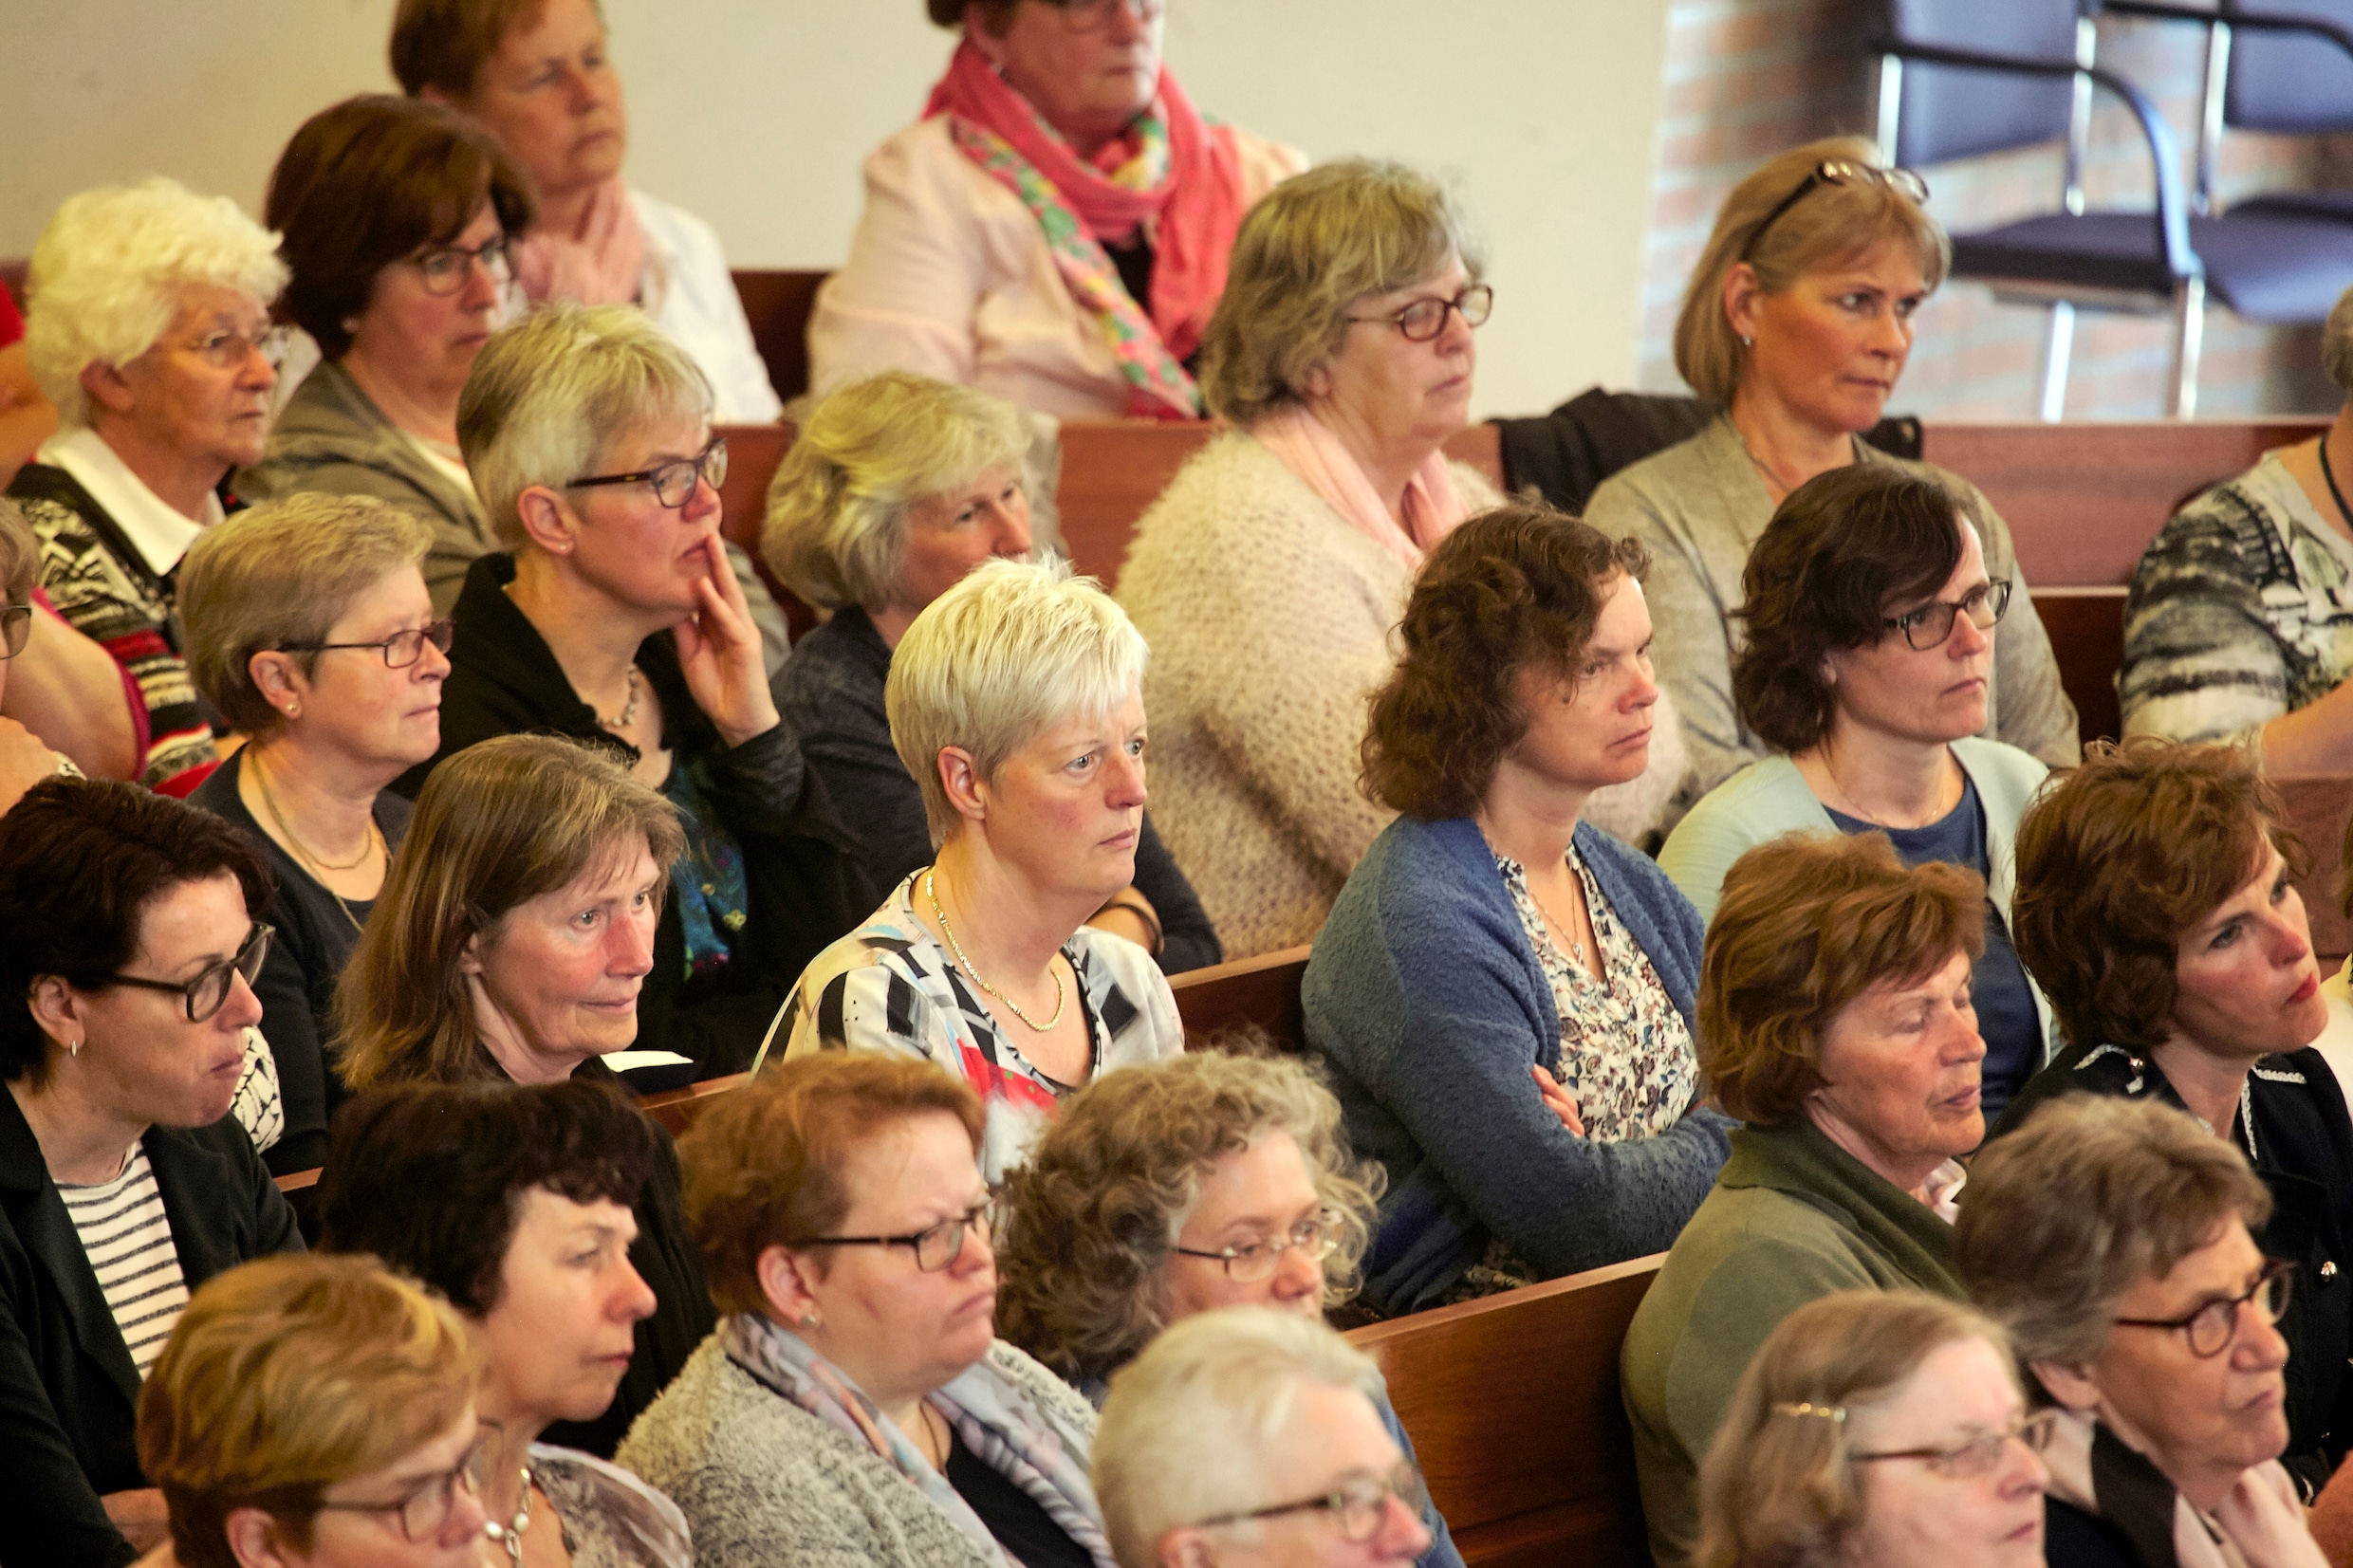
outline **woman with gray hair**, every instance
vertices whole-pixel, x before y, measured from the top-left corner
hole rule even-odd
[[[412,808],[386,788],[398,775],[435,754],[453,622],[435,618],[421,568],[434,536],[428,525],[390,502],[370,497],[306,494],[252,507],[209,529],[189,551],[180,576],[190,670],[199,693],[248,739],[189,799],[238,826],[264,853],[276,885],[263,915],[278,933],[255,985],[277,1061],[287,1132],[265,1157],[278,1175],[324,1164],[327,1126],[343,1089],[330,1065],[335,987],[388,873]]]
[[[274,238],[224,197],[204,198],[160,175],[137,184],[86,191],[63,204],[36,245],[28,275],[28,351],[34,373],[59,413],[63,426],[9,487],[39,538],[56,609],[139,680],[150,734],[140,779],[151,786],[183,798],[217,761],[212,726],[198,707],[180,651],[176,569],[191,544],[225,513],[221,487],[232,470],[262,456],[286,332],[269,323],[269,307],[287,279]]]
[[[2206,490],[2179,508],[2145,549],[2136,569],[2126,605],[2123,661],[2118,683],[2124,735],[2150,734],[2189,741],[2245,740],[2260,747],[2265,772],[2273,777],[2353,772],[2353,289],[2348,289],[2330,312],[2322,339],[2323,367],[2348,398],[2320,437],[2268,452],[2253,468]]]
[[[805,777],[795,739],[780,721],[743,591],[722,550],[719,492],[728,452],[711,430],[711,388],[695,363],[639,309],[554,304],[496,333],[476,360],[458,410],[459,438],[491,527],[505,547],[473,563],[454,612],[456,635],[436,756],[392,786],[413,798],[435,762],[490,737],[536,730],[619,750],[638,779],[671,800],[687,829],[687,850],[672,867],[652,971],[639,1007],[638,1047],[684,1054],[709,1077],[739,1071],[753,1056],[793,974],[856,922],[873,898],[818,782]]]
[[[1144,797],[1144,639],[1091,579],[1072,579],[1065,564],[992,561],[974,569],[916,617],[895,653],[885,695],[893,743],[919,784],[937,856],[907,876],[864,924],[815,958],[789,999],[789,1057],[840,1048],[871,1048],[926,1057],[971,1083],[988,1108],[981,1166],[991,1184],[1021,1159],[1060,1099],[1106,1070],[1179,1054],[1184,1035],[1167,982],[1141,947],[1084,923],[1117,891],[1131,884]]]
[[[986,394],[905,372],[886,372],[844,387],[824,400],[803,423],[771,486],[761,548],[773,571],[800,599],[833,614],[803,640],[775,684],[779,709],[859,843],[860,858],[878,885],[894,884],[928,862],[934,850],[918,785],[892,746],[883,700],[892,654],[917,614],[978,563],[991,558],[1026,558],[1033,542],[1024,464],[1027,436],[1018,410]],[[1136,882],[1117,893],[1088,922],[1145,946],[1169,974],[1216,964],[1222,953],[1206,913],[1146,815],[1137,847]]]
[[[1872,142],[1851,135],[1813,141],[1768,159],[1732,190],[1689,283],[1675,333],[1676,367],[1695,392],[1725,408],[1701,433],[1609,478],[1592,495],[1585,520],[1611,536],[1639,538],[1654,561],[1647,586],[1657,625],[1656,668],[1687,724],[1695,784],[1701,793],[1774,750],[1737,712],[1732,676],[1744,563],[1778,504],[1812,477],[1853,463],[1901,464],[1858,438],[1880,420],[1912,349],[1914,313],[1946,276],[1950,243],[1925,207],[1926,184],[1912,171],[1881,167]],[[2077,717],[2062,688],[2048,640],[2022,581],[1995,637],[1983,733],[2061,767],[2079,753]],[[1901,465],[1951,489],[1981,529],[1986,570],[1993,579],[2020,580],[2008,526],[1968,481],[1922,463]]]
[[[2060,1414],[2045,1456],[2051,1477],[2045,1554],[2051,1564],[2128,1568],[2317,1568],[2325,1560],[2308,1530],[2297,1485],[2278,1460],[2289,1439],[2283,1372],[2290,1352],[2277,1326],[2287,1307],[2293,1264],[2266,1258],[2250,1233],[2270,1216],[2271,1196],[2242,1155],[2184,1113],[2155,1102],[2077,1095],[2037,1108],[2019,1131],[1993,1142],[1974,1163],[1955,1234],[1959,1269],[1974,1301],[2008,1329],[2018,1356]]]

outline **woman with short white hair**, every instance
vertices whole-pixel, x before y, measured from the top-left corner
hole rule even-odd
[[[269,309],[288,278],[274,237],[223,197],[207,198],[159,175],[136,184],[90,190],[65,201],[34,248],[28,277],[28,353],[34,375],[59,412],[62,427],[9,487],[39,538],[55,608],[137,678],[150,724],[142,782],[184,797],[217,761],[212,728],[198,707],[179,649],[175,570],[202,529],[225,515],[220,487],[232,469],[258,461],[264,447],[286,332],[270,323]]]
[[[684,1054],[713,1076],[739,1071],[751,1058],[794,973],[856,922],[874,898],[775,705],[744,594],[722,551],[718,485],[726,476],[727,446],[711,433],[711,387],[694,360],[636,308],[553,304],[493,335],[477,359],[458,407],[460,445],[500,549],[474,562],[454,609],[453,672],[444,689],[439,752],[392,786],[413,798],[433,764],[483,739],[544,731],[619,750],[639,781],[661,792],[680,812],[688,845],[674,866],[638,1019],[637,1047]]]
[[[1405,1568],[1427,1547],[1427,1490],[1379,1418],[1382,1382],[1373,1361],[1319,1320],[1253,1305],[1198,1314],[1169,1329],[1113,1377],[1094,1448],[1094,1480],[1107,1536],[1121,1568],[1237,1568],[1246,1564]]]
[[[1058,1100],[1103,1071],[1180,1053],[1183,1030],[1168,984],[1142,948],[1085,923],[1112,894],[1132,882],[1145,791],[1144,640],[1112,600],[1065,564],[991,561],[971,572],[917,616],[894,655],[885,699],[894,747],[920,785],[936,858],[906,877],[870,919],[810,964],[790,1001],[789,1056],[829,1048],[874,1048],[924,1056],[971,1081],[989,1110],[982,1166],[991,1183],[1017,1162]]]

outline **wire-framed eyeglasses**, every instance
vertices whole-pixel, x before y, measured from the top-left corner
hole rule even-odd
[[[2006,579],[1990,581],[1970,590],[1960,601],[1936,601],[1898,617],[1883,618],[1882,625],[1888,630],[1901,632],[1907,644],[1917,652],[1940,648],[1950,637],[1956,618],[1965,613],[1972,624],[1980,630],[1991,630],[2003,618],[2012,596],[2013,582]]]
[[[2241,1320],[2240,1308],[2252,1305],[2261,1321],[2275,1325],[2286,1313],[2295,1264],[2290,1261],[2270,1259],[2249,1289],[2241,1296],[2209,1301],[2182,1317],[2167,1319],[2118,1318],[2111,1320],[2118,1325],[2183,1332],[2193,1356],[2207,1359],[2221,1354],[2234,1339]]]
[[[1420,1473],[1413,1464],[1404,1461],[1385,1477],[1359,1471],[1344,1476],[1324,1494],[1295,1502],[1220,1515],[1197,1522],[1202,1528],[1213,1527],[1291,1514],[1326,1510],[1336,1519],[1343,1539],[1355,1543],[1371,1540],[1380,1530],[1391,1499],[1401,1501],[1417,1521],[1427,1516],[1431,1501]]]
[[[617,474],[587,476],[570,480],[565,488],[585,488],[643,482],[650,484],[660,506],[673,509],[682,508],[695,493],[698,478],[710,484],[715,492],[724,483],[728,469],[728,449],[725,437],[715,437],[697,457],[671,462],[650,469]]]
[[[1176,1255],[1220,1262],[1227,1276],[1237,1282],[1253,1283],[1270,1278],[1280,1265],[1284,1254],[1296,1247],[1320,1264],[1337,1246],[1337,1218],[1327,1212],[1298,1223],[1283,1239],[1232,1245],[1213,1250],[1173,1246]]]
[[[250,988],[257,978],[267,956],[275,929],[266,923],[254,922],[235,956],[210,967],[187,982],[170,982],[117,973],[105,976],[107,983],[181,995],[189,1023],[201,1024],[220,1011],[232,990],[232,977],[242,975]]]
[[[1847,1457],[1855,1462],[1918,1461],[1933,1472],[1952,1480],[1976,1480],[1991,1474],[2001,1465],[2012,1441],[2021,1443],[2030,1451],[2039,1455],[2047,1448],[2057,1421],[2056,1411],[2044,1411],[2020,1418],[2003,1430],[1948,1448],[1925,1448],[1870,1452],[1850,1452]]]
[[[446,297],[462,291],[476,262],[493,284],[503,288],[513,280],[512,239],[502,234],[472,249],[454,246],[435,247],[408,259],[419,270],[428,294]]]
[[[233,369],[243,365],[256,351],[273,370],[283,364],[291,344],[291,328],[281,324],[269,324],[253,333],[229,328],[216,329],[189,343],[179,345],[216,369]]]
[[[422,1477],[398,1498],[379,1503],[323,1501],[315,1504],[320,1510],[392,1515],[406,1541],[421,1544],[436,1540],[455,1505],[459,1487],[472,1497],[480,1497],[488,1465],[495,1448],[499,1430],[485,1422],[472,1446],[455,1467]]]
[[[1475,330],[1492,315],[1493,288],[1484,284],[1468,286],[1451,299],[1434,296],[1417,299],[1393,314],[1378,316],[1349,316],[1343,319],[1352,324],[1386,324],[1394,327],[1410,342],[1431,341],[1444,333],[1449,311],[1460,314],[1466,325]]]
[[[447,655],[454,643],[454,622],[453,618],[442,618],[422,628],[413,628],[395,633],[385,639],[368,642],[281,644],[277,652],[313,652],[371,650],[380,652],[387,667],[394,669],[410,668],[420,660],[424,647],[428,642],[439,653]]]
[[[1917,204],[1926,203],[1930,189],[1921,175],[1906,168],[1884,168],[1852,160],[1833,159],[1822,162],[1766,215],[1750,234],[1738,259],[1744,262],[1751,260],[1767,231],[1800,200],[1823,184],[1855,185],[1882,184]]]
[[[0,606],[0,659],[13,658],[22,653],[28,642],[34,608],[31,604]]]
[[[824,1245],[862,1245],[904,1246],[912,1248],[918,1270],[935,1273],[953,1266],[959,1259],[968,1230],[976,1230],[985,1242],[992,1232],[991,1210],[997,1201],[993,1193],[960,1215],[946,1219],[917,1232],[897,1235],[857,1236],[824,1236],[810,1238],[796,1245],[803,1246]]]

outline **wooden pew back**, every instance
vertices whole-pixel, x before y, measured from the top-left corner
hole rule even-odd
[[[757,348],[777,396],[787,402],[809,389],[809,364],[806,333],[816,292],[830,273],[824,271],[769,270],[736,270],[732,274]]]
[[[639,1108],[658,1122],[676,1137],[684,1134],[702,1112],[709,1109],[721,1097],[749,1082],[749,1075],[739,1073],[695,1083],[681,1089],[663,1091],[641,1097],[639,1101]]]
[[[1284,1051],[1296,1054],[1306,1049],[1300,985],[1312,948],[1306,944],[1172,977],[1171,986],[1188,1040],[1198,1046],[1232,1029],[1252,1027],[1262,1030]]]
[[[1619,1356],[1625,1331],[1666,1255],[1659,1254],[1486,1299],[1357,1329],[1347,1337],[1380,1361],[1394,1407],[1413,1441],[1432,1492],[1470,1568],[1539,1568],[1566,1562],[1584,1568],[1649,1568],[1648,1544],[1633,1465],[1631,1433],[1620,1395]]]
[[[2322,958],[2325,973],[2333,972],[2353,949],[2353,921],[2349,923],[2341,907],[2340,890],[2344,876],[2343,846],[2348,817],[2353,817],[2353,775],[2280,780],[2277,784],[2287,808],[2288,822],[2310,854],[2311,869],[2296,885],[2307,914],[2313,950]]]

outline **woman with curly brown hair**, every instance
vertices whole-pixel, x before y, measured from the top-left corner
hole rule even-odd
[[[1362,751],[1364,793],[1399,813],[1351,876],[1317,942],[1303,985],[1307,1037],[1331,1064],[1351,1146],[1385,1167],[1389,1188],[1366,1266],[1365,1301],[1376,1312],[1401,1313],[1613,1263],[1665,1248],[1704,1196],[1728,1151],[1724,1118],[1699,1106],[1692,1019],[1703,931],[1698,914],[1651,861],[1580,819],[1591,795],[1644,772],[1657,701],[1640,550],[1547,508],[1510,505],[1468,521],[1431,552],[1399,629],[1404,653],[1374,702]]]

